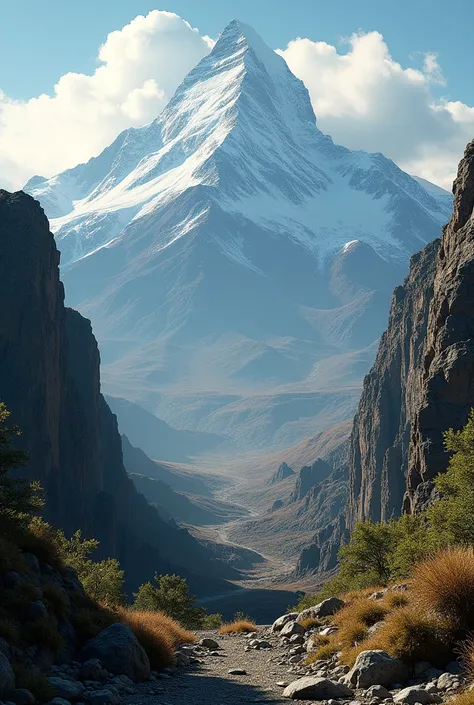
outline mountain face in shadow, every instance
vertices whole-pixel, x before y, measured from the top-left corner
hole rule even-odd
[[[64,290],[59,278],[59,255],[45,215],[37,202],[26,194],[0,191],[0,295],[3,302],[0,332],[0,397],[11,411],[13,420],[22,430],[21,444],[30,456],[24,471],[28,477],[40,481],[47,493],[46,518],[69,534],[80,528],[86,537],[96,537],[100,542],[100,555],[117,557],[126,571],[129,588],[133,588],[156,572],[179,572],[189,577],[194,589],[202,593],[217,587],[222,591],[227,587],[222,578],[234,575],[187,532],[162,520],[157,512],[135,489],[124,468],[121,441],[115,418],[100,392],[99,354],[89,321],[73,310],[64,307]]]

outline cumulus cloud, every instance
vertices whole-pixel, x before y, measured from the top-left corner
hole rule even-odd
[[[49,176],[88,159],[97,154],[113,140],[120,131],[128,127],[141,125],[155,118],[167,102],[182,79],[211,48],[213,42],[174,13],[155,10],[144,16],[138,16],[120,30],[111,32],[98,52],[98,66],[93,75],[67,73],[58,80],[51,95],[42,95],[26,101],[12,101],[0,91],[0,186],[19,189],[33,173]]]
[[[111,32],[98,52],[98,67],[92,75],[68,73],[60,78],[51,93],[23,101],[13,101],[0,92],[0,187],[20,188],[32,174],[50,176],[98,154],[123,129],[144,124],[157,116],[186,74],[211,49],[213,42],[176,14],[155,10],[144,16],[138,16],[120,30]],[[284,50],[278,50],[295,74],[304,81],[309,91],[320,129],[350,148],[384,153],[406,170],[419,175],[449,189],[466,142],[474,136],[474,108],[457,101],[444,100],[434,97],[447,84],[435,53],[417,56],[418,67],[403,67],[393,59],[382,35],[375,31],[353,35],[347,41],[346,52],[329,44],[300,38],[290,42]]]
[[[433,87],[447,84],[435,54],[425,54],[420,68],[403,67],[392,58],[382,35],[374,32],[354,34],[350,39],[347,53],[340,53],[335,46],[302,38],[291,41],[285,49],[278,51],[286,60],[291,70],[303,80],[309,91],[320,129],[332,136],[335,141],[351,148],[384,153],[406,170],[450,189],[458,163],[466,143],[474,136],[474,109],[462,103],[436,99],[433,92]]]

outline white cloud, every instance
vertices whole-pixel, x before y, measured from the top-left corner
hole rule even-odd
[[[278,52],[285,58],[291,70],[304,81],[309,91],[320,129],[332,136],[335,141],[351,148],[384,153],[405,169],[450,189],[458,163],[466,144],[474,135],[474,109],[462,103],[435,99],[432,86],[446,83],[435,54],[425,54],[421,68],[404,68],[392,58],[381,34],[377,32],[354,34],[350,39],[348,53],[339,53],[335,46],[300,38],[289,43],[286,49]]]
[[[19,189],[31,175],[38,174],[49,176],[86,160],[98,153],[112,141],[120,131],[128,127],[141,125],[155,118],[167,102],[182,79],[209,50],[213,43],[178,16],[172,13],[155,10],[144,16],[138,16],[122,29],[110,33],[98,53],[98,67],[93,75],[70,73],[63,75],[56,84],[52,95],[43,95],[24,102],[9,100],[0,90],[0,186]]]
[[[213,42],[174,13],[155,10],[144,16],[138,16],[122,29],[110,33],[98,53],[98,66],[93,75],[67,73],[60,78],[51,95],[43,95],[24,102],[11,100],[0,92],[0,187],[20,188],[32,174],[50,176],[98,154],[122,129],[147,123],[160,112],[184,76],[211,48]],[[460,102],[435,99],[433,91],[447,84],[435,53],[419,57],[420,68],[404,67],[393,60],[381,33],[370,32],[353,35],[349,40],[347,53],[340,53],[335,46],[302,38],[291,41],[285,50],[280,51],[293,71],[308,87],[320,128],[338,142],[351,148],[384,153],[406,169],[449,189],[466,142],[474,136],[474,108]]]

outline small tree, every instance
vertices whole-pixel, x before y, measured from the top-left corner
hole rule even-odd
[[[13,445],[14,440],[22,434],[17,426],[8,423],[10,414],[4,403],[0,402],[0,532],[4,535],[13,535],[27,526],[32,516],[40,510],[44,504],[42,488],[38,482],[31,482],[25,479],[12,477],[11,471],[23,465],[29,456],[22,450],[15,449]]]
[[[461,544],[470,545],[474,544],[474,410],[471,410],[467,424],[463,429],[457,432],[451,429],[445,433],[445,444],[446,450],[452,453],[446,472],[439,475],[435,480],[436,488],[441,492],[441,499],[433,504],[427,511],[427,516],[433,530],[443,544]]]
[[[92,599],[110,607],[119,606],[125,604],[124,589],[124,572],[120,567],[118,560],[110,558],[105,559],[99,562],[93,561],[89,556],[99,547],[99,542],[95,539],[82,539],[82,532],[78,529],[68,541],[62,531],[57,532],[58,541],[60,546],[60,551],[64,562],[76,570],[86,592]]]
[[[343,580],[347,580],[348,584],[354,587],[361,587],[373,585],[387,585],[391,575],[391,558],[395,544],[394,532],[391,524],[384,524],[369,521],[357,523],[351,536],[349,544],[340,549],[340,556],[342,561],[339,578]]]
[[[186,579],[176,575],[161,575],[155,574],[154,580],[155,585],[149,582],[144,583],[135,594],[134,609],[141,611],[160,611],[179,622],[187,628],[200,628],[207,613],[204,608],[195,606],[196,597],[190,594]]]

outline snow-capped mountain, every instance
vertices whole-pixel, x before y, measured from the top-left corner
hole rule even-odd
[[[107,391],[146,405],[172,424],[227,434],[243,448],[297,442],[303,433],[317,431],[316,417],[335,423],[350,414],[358,396],[358,385],[374,356],[374,343],[385,326],[391,292],[407,270],[409,256],[439,234],[451,206],[444,193],[429,190],[381,154],[358,153],[337,145],[318,129],[306,87],[290,71],[285,62],[251,28],[233,20],[221,34],[211,53],[187,76],[162,114],[143,128],[126,130],[100,156],[50,179],[34,177],[24,189],[39,199],[51,221],[60,251],[68,301],[91,319],[103,353],[103,377]]]

